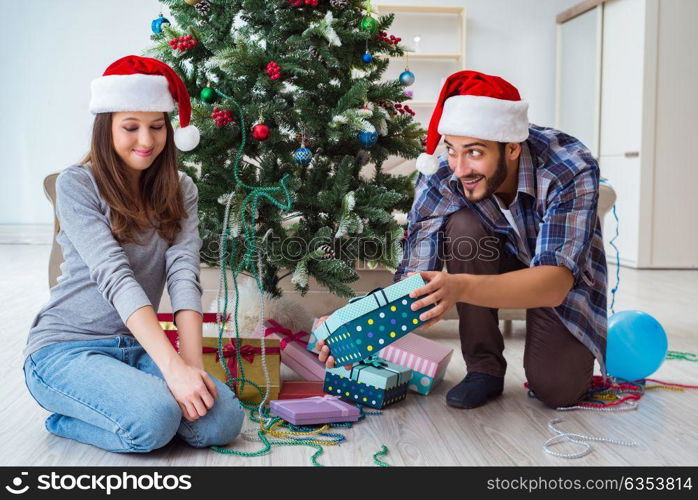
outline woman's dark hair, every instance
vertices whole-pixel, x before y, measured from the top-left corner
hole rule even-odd
[[[138,198],[135,199],[129,186],[126,168],[114,148],[112,133],[112,125],[113,113],[98,113],[94,122],[90,150],[81,161],[82,165],[91,162],[92,172],[101,195],[109,206],[113,237],[121,243],[137,243],[137,233],[150,226],[154,227],[164,240],[172,244],[181,228],[180,221],[186,214],[179,182],[177,152],[173,137],[173,130],[168,115],[164,113],[167,135],[164,149],[153,162],[151,166],[141,173]]]

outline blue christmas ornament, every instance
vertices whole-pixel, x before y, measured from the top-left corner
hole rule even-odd
[[[378,133],[374,131],[375,132],[366,131],[362,131],[358,133],[358,139],[361,144],[365,148],[369,148],[376,144],[378,137]]]
[[[400,83],[404,86],[409,86],[413,84],[415,80],[415,74],[410,71],[406,69],[406,70],[401,73],[399,77],[399,79]]]
[[[166,24],[170,24],[169,20],[165,18],[161,13],[158,18],[153,20],[151,24],[151,29],[154,34],[158,34],[162,33],[162,25],[166,23]]]
[[[311,150],[304,146],[302,146],[296,150],[294,154],[296,162],[301,165],[306,166],[311,162],[313,156]]]
[[[367,64],[372,62],[373,61],[373,57],[369,51],[368,50],[363,54],[362,59],[362,61]]]

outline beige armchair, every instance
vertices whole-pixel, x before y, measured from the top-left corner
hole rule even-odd
[[[60,273],[60,266],[63,261],[63,257],[60,245],[56,242],[56,237],[60,229],[59,221],[56,215],[55,208],[56,190],[55,185],[59,172],[48,175],[43,182],[44,194],[50,202],[52,206],[54,215],[54,227],[51,252],[50,252],[48,273],[49,289],[56,285]]]

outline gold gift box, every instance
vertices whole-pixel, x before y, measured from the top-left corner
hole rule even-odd
[[[241,346],[241,359],[245,377],[258,385],[263,392],[266,386],[261,352],[261,338],[240,338]],[[265,356],[270,382],[269,393],[267,401],[278,399],[281,384],[280,371],[280,341],[277,339],[265,338],[265,345],[266,351]],[[222,365],[217,359],[218,337],[204,337],[202,341],[204,350],[203,359],[205,370],[222,381],[226,382],[226,373]],[[258,404],[261,402],[262,396],[256,388],[249,384],[245,384],[241,393],[240,390],[241,382],[235,384],[236,394],[241,401]],[[232,367],[236,365],[235,339],[223,338],[224,358],[232,374]],[[235,376],[240,377],[240,366],[237,366]]]

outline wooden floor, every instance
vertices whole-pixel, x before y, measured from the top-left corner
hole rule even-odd
[[[455,320],[436,325],[428,335],[456,349],[445,380],[434,394],[425,397],[410,393],[407,400],[342,432],[348,438],[341,446],[327,447],[319,462],[326,465],[372,465],[372,456],[384,443],[388,448],[387,463],[398,465],[697,465],[698,458],[698,390],[682,392],[651,390],[642,400],[637,411],[619,413],[559,412],[547,408],[526,396],[522,364],[524,324],[515,324],[513,336],[505,339],[505,354],[509,364],[504,395],[486,406],[473,410],[455,410],[445,405],[444,393],[464,376],[465,366],[459,354]],[[26,340],[28,327],[36,312],[48,298],[46,267],[50,248],[46,243],[45,228],[23,232],[23,238],[16,238],[16,228],[0,225],[0,367],[1,433],[0,466],[38,465],[149,465],[308,465],[313,450],[303,447],[274,448],[271,454],[255,458],[242,458],[218,454],[208,449],[193,449],[177,439],[161,450],[145,455],[108,453],[96,448],[49,434],[42,423],[48,414],[30,398],[23,381],[21,352]],[[638,309],[649,312],[662,322],[669,336],[670,349],[698,352],[698,271],[642,271],[621,268],[621,282],[615,310]],[[592,453],[581,459],[571,460],[554,457],[543,453],[542,443],[553,435],[547,426],[549,420],[559,416],[565,418],[560,427],[568,431],[637,441],[638,446],[630,448],[595,442]],[[654,376],[659,379],[698,385],[698,364],[685,361],[667,361]],[[230,447],[244,452],[258,449],[260,445],[240,438]],[[574,448],[560,447],[559,451],[570,451]]]

